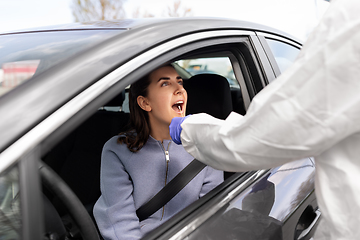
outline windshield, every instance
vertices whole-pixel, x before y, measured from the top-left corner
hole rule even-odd
[[[99,42],[109,38],[119,33],[119,30],[73,30],[69,31],[34,32],[0,35],[0,96],[36,75],[42,72],[73,55],[94,45]]]

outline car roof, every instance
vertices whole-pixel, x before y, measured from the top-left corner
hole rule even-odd
[[[144,27],[154,27],[154,31],[158,27],[166,27],[166,25],[176,26],[177,30],[186,29],[215,29],[228,27],[230,29],[239,28],[254,31],[258,31],[270,33],[291,39],[299,43],[302,41],[283,31],[261,24],[241,20],[213,17],[182,17],[178,18],[142,18],[132,19],[110,20],[104,20],[85,22],[79,22],[47,26],[43,26],[0,33],[0,35],[30,32],[55,31],[85,30],[99,30],[103,29],[131,30]],[[192,24],[188,25],[190,21]]]
[[[143,19],[124,19],[120,20],[104,20],[100,21],[80,22],[68,23],[55,25],[45,26],[40,26],[31,28],[21,29],[10,31],[1,32],[1,35],[8,34],[20,33],[29,32],[54,31],[75,30],[98,29],[115,29],[128,30],[135,26],[139,25],[142,22],[150,22]]]
[[[27,81],[12,91],[0,97],[0,114],[2,118],[0,129],[2,136],[0,140],[0,152],[48,115],[74,96],[96,81],[94,75],[100,76],[105,74],[108,69],[115,69],[120,65],[110,65],[115,62],[122,64],[150,48],[170,39],[192,33],[215,30],[240,30],[259,31],[274,34],[301,43],[298,40],[288,34],[273,28],[250,22],[219,18],[201,18],[185,17],[187,18],[135,19],[104,21],[97,21],[85,23],[77,23],[15,31],[11,33],[5,33],[0,35],[23,34],[37,32],[83,30],[121,30],[117,35],[98,44],[85,52],[78,54],[67,61],[59,64],[33,78],[31,81]],[[101,66],[93,65],[100,61],[106,63]],[[42,100],[36,100],[33,96],[41,96]],[[74,69],[75,64],[78,68]]]

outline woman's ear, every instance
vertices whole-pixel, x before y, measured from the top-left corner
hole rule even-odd
[[[141,109],[143,109],[145,111],[149,112],[151,111],[151,107],[149,102],[148,99],[142,96],[138,96],[137,98],[137,102]]]

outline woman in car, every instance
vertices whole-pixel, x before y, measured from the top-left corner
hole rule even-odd
[[[158,192],[176,175],[193,160],[192,156],[185,151],[183,147],[172,142],[169,132],[169,125],[173,117],[184,117],[186,111],[187,93],[183,87],[183,81],[172,65],[166,65],[155,70],[148,75],[131,85],[129,95],[130,118],[132,129],[110,139],[103,148],[101,168],[101,195],[94,207],[94,215],[101,234],[105,240],[110,239],[139,239],[146,233],[163,223],[178,212],[207,193],[223,181],[223,172],[206,167],[187,185],[173,198],[164,206],[148,218],[140,222],[136,214],[136,210],[148,201]]]

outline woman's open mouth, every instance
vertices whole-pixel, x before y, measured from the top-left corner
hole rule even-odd
[[[172,106],[173,110],[179,113],[181,113],[183,110],[184,101],[183,100],[179,100],[181,101],[178,101]]]

